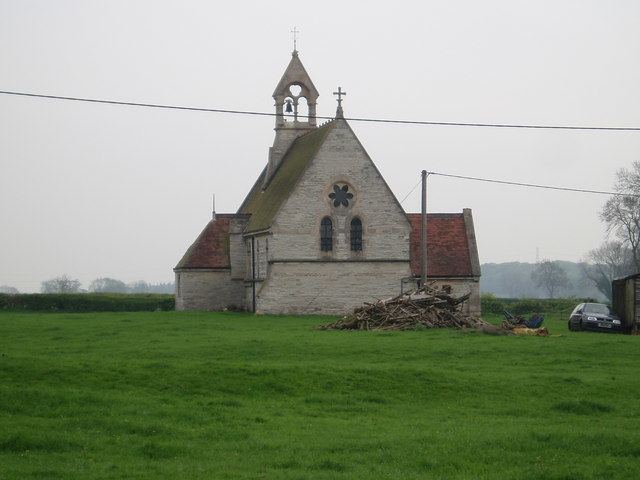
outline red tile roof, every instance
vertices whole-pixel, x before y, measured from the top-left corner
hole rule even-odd
[[[229,250],[229,232],[231,219],[236,216],[233,214],[216,214],[216,219],[209,222],[182,258],[175,269],[203,268],[208,269],[222,269],[230,267]]]
[[[476,246],[470,246],[463,213],[447,214],[433,214],[427,215],[427,272],[429,277],[450,277],[479,275],[479,271],[474,275],[471,248]],[[229,249],[230,220],[241,215],[235,214],[217,214],[216,219],[209,222],[175,268],[180,269],[221,269],[230,268]],[[407,216],[411,224],[410,243],[410,260],[412,275],[420,276],[420,248],[421,214],[410,212]]]
[[[473,276],[470,251],[465,222],[464,214],[427,214],[427,275],[430,277]],[[418,277],[421,273],[421,250],[420,246],[421,230],[421,215],[417,213],[406,214],[411,224],[410,245],[410,259],[412,273]]]

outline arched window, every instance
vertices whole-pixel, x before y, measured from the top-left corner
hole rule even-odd
[[[321,251],[332,251],[333,245],[333,229],[332,220],[328,217],[324,217],[321,222],[320,231],[320,241]]]
[[[356,217],[351,220],[350,229],[350,233],[351,251],[362,251],[362,221]]]

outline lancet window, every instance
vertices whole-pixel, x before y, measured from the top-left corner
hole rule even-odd
[[[321,222],[320,229],[320,243],[321,251],[332,251],[333,247],[333,224],[331,218],[327,217],[324,217]]]

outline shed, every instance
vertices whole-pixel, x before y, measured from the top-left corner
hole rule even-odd
[[[624,320],[624,324],[627,329],[635,333],[640,332],[640,272],[620,279],[617,279],[612,282],[612,304],[615,314]]]

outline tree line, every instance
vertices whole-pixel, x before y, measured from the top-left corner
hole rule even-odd
[[[81,282],[64,274],[42,282],[40,289],[41,293],[49,294],[64,293],[84,293],[88,292],[101,293],[174,293],[174,282],[158,283],[149,283],[143,280],[127,283],[120,280],[107,277],[97,278],[90,283],[87,289],[83,288]],[[20,292],[16,288],[4,285],[0,287],[0,293],[11,294],[17,294]]]

